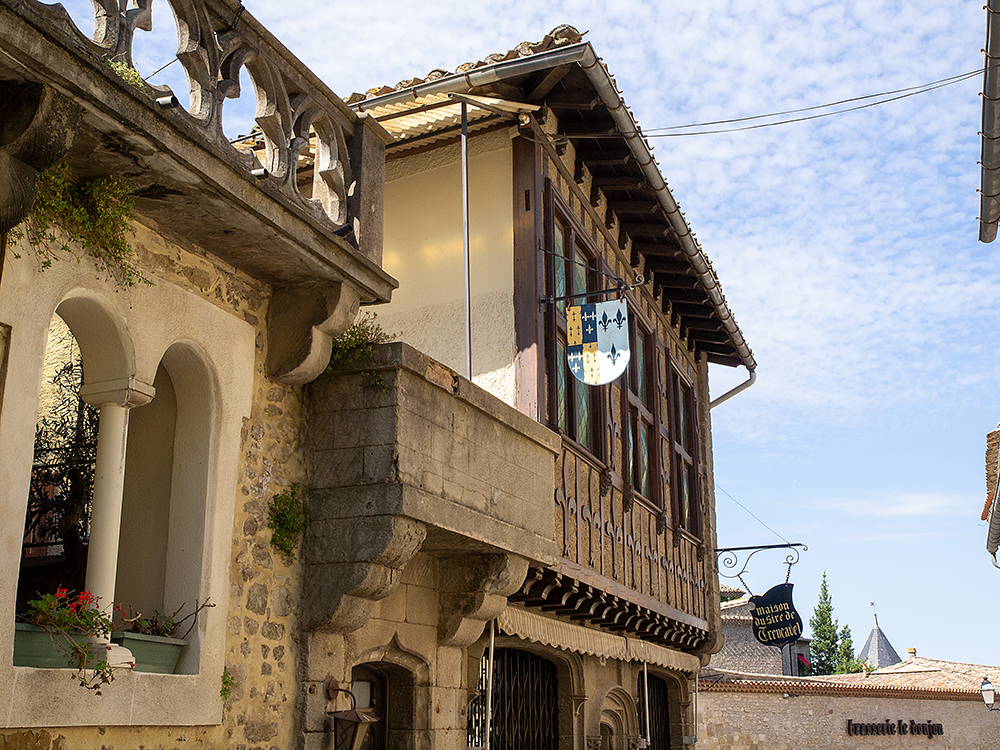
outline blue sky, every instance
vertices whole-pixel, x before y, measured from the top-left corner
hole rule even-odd
[[[1000,609],[995,590],[1000,578],[985,552],[983,455],[986,435],[1000,420],[998,397],[998,246],[977,243],[980,77],[860,112],[733,134],[654,139],[661,169],[721,279],[728,301],[759,362],[757,385],[713,411],[716,483],[786,540],[810,546],[790,576],[803,619],[811,615],[823,571],[827,572],[836,615],[860,648],[871,627],[874,600],[882,628],[902,657],[910,646],[926,657],[1000,665],[1000,650],[991,634]],[[919,85],[982,67],[985,21],[981,3],[940,0],[830,2],[681,0],[676,2],[413,2],[345,3],[245,0],[246,7],[341,96],[481,58],[540,37],[562,22],[583,30],[614,76],[643,129],[762,114]],[[782,542],[721,491],[717,499],[720,546]],[[153,34],[139,33],[136,63],[145,76],[168,60],[173,24],[164,0],[156,0]],[[745,579],[757,594],[785,579],[781,554],[760,553]],[[248,85],[242,98],[226,106],[226,133],[247,132]],[[716,395],[745,378],[745,371],[712,368]],[[177,73],[176,63],[155,82]]]

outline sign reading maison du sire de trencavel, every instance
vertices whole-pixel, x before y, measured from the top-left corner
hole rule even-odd
[[[753,632],[758,641],[765,645],[780,647],[796,641],[804,631],[802,621],[792,602],[792,592],[793,584],[785,583],[775,586],[761,596],[751,596],[750,601]]]
[[[630,360],[629,333],[626,301],[622,299],[567,307],[566,312],[567,336],[567,357],[570,370],[578,380],[588,385],[602,385],[617,379],[625,370]]]

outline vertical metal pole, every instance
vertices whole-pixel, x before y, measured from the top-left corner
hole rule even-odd
[[[649,747],[650,737],[650,709],[648,685],[648,666],[645,661],[643,665],[644,675],[644,689],[645,721],[645,735],[643,747]]]
[[[461,105],[461,147],[463,206],[463,239],[464,261],[465,305],[466,368],[467,379],[472,379],[472,354],[470,256],[469,188],[468,137],[467,104],[463,101]]]
[[[492,702],[493,683],[495,656],[495,619],[490,622],[490,632],[489,661],[487,667],[487,684],[486,707],[485,736],[485,741],[484,750],[490,750],[491,744]]]

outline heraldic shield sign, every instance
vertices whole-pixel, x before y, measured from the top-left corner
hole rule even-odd
[[[780,647],[796,641],[803,633],[803,623],[792,602],[792,592],[793,584],[785,583],[773,587],[763,595],[750,597],[753,632],[758,641],[765,645]]]
[[[616,379],[625,371],[630,359],[628,318],[626,301],[622,299],[567,307],[566,311],[567,323],[567,357],[570,370],[578,380],[588,385],[603,385]]]

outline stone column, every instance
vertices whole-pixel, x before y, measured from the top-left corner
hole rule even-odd
[[[85,588],[98,598],[98,606],[109,607],[114,601],[123,494],[129,408],[149,403],[155,392],[152,386],[128,378],[120,380],[84,385],[80,390],[80,397],[88,403],[100,409],[100,415]],[[131,653],[122,647],[111,646],[108,661],[113,665],[133,661]]]

